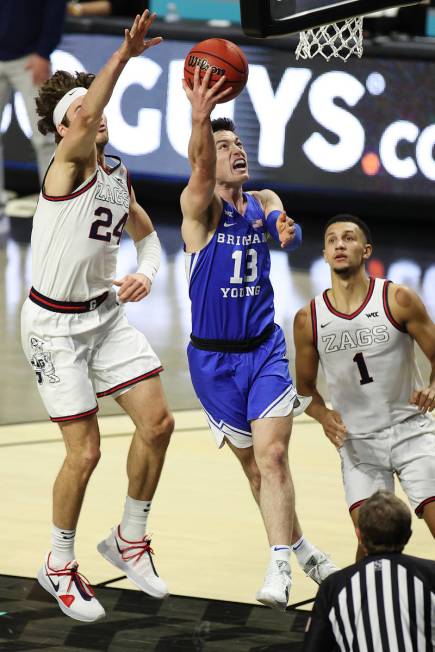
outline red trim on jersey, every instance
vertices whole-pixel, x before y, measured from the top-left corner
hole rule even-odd
[[[104,164],[98,163],[99,167],[103,170],[105,174],[109,176],[111,174],[120,167],[121,163],[121,161],[120,157],[113,155],[105,155],[104,158],[111,158],[118,161],[118,162],[115,166],[111,167],[105,165],[105,162]]]
[[[362,312],[370,300],[373,294],[375,282],[374,278],[370,277],[370,281],[367,295],[365,299],[359,308],[350,314],[346,314],[338,311],[333,307],[327,295],[327,290],[325,290],[323,294],[323,298],[328,309],[331,312],[336,316],[348,320],[354,319],[357,316]]]
[[[432,496],[428,498],[421,502],[415,510],[416,515],[420,518],[422,518],[423,514],[424,507],[428,504],[435,501],[435,496]]]
[[[95,414],[99,409],[98,404],[96,407],[90,410],[74,415],[62,417],[50,417],[51,422],[62,422],[81,419],[82,418]]]
[[[315,303],[315,299],[313,299],[310,304],[311,316],[312,324],[313,342],[317,350],[318,343],[317,322],[316,308]]]
[[[119,384],[115,386],[108,390],[101,392],[97,392],[97,397],[99,398],[110,395],[115,392],[121,389],[128,387],[144,380],[152,377],[157,375],[163,371],[163,367],[161,366],[151,371],[130,380]]]
[[[367,499],[362,499],[353,504],[349,507],[349,513],[350,513],[355,509],[361,506]]]
[[[97,173],[96,171],[94,177],[82,188],[70,194],[62,196],[58,196],[56,197],[47,195],[43,190],[42,194],[45,199],[49,201],[57,202],[69,200],[75,198],[84,193],[92,187],[96,183],[97,177]]]
[[[388,300],[388,287],[391,281],[385,280],[383,288],[383,305],[385,313],[388,319],[396,329],[403,333],[407,333],[406,328],[400,325],[394,318],[390,310]]]

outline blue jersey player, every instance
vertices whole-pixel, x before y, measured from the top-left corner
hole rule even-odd
[[[267,190],[245,193],[242,188],[248,177],[247,155],[231,121],[225,118],[211,122],[210,114],[218,102],[224,100],[229,91],[222,91],[222,80],[210,88],[211,68],[200,82],[198,67],[191,90],[184,81],[184,89],[192,106],[192,132],[189,144],[189,158],[192,170],[188,184],[181,196],[183,219],[182,228],[192,310],[192,333],[188,351],[189,367],[194,388],[220,448],[226,442],[239,460],[249,480],[252,492],[260,508],[271,547],[271,558],[264,584],[256,596],[259,601],[272,607],[286,609],[291,584],[290,553],[293,548],[305,573],[319,583],[337,569],[330,560],[303,537],[295,514],[293,485],[288,462],[288,447],[292,425],[292,415],[296,406],[301,412],[306,406],[298,398],[289,373],[283,331],[274,322],[274,295],[269,277],[270,263],[268,239],[271,235],[287,250],[298,247],[301,241],[301,228],[284,214],[282,202],[274,192]]]

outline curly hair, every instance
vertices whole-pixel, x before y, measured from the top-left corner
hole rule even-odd
[[[42,117],[38,122],[38,129],[43,134],[54,133],[57,144],[61,139],[53,122],[53,112],[57,104],[66,93],[74,88],[79,87],[89,88],[95,77],[94,74],[83,72],[76,72],[75,75],[59,69],[46,83],[42,85],[36,98],[36,108],[38,115]],[[69,126],[66,117],[61,121],[65,126]]]

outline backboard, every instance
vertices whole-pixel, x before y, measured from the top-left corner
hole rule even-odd
[[[423,4],[424,0],[240,0],[241,20],[243,31],[250,36],[264,38],[295,33],[310,29],[325,24],[335,23],[351,17],[364,15],[389,8],[418,4]]]

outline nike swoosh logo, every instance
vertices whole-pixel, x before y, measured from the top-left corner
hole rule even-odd
[[[323,328],[327,326],[331,323],[332,320],[323,324],[320,324],[320,327]]]
[[[46,575],[53,587],[56,592],[58,592],[59,588],[59,582],[57,582],[57,584],[54,583],[51,578],[49,574],[47,572]]]
[[[289,547],[288,546],[280,547],[276,547],[275,545],[274,550],[274,551],[283,550],[289,550]]]
[[[224,227],[229,227],[234,225],[237,223],[230,223],[224,222]]]

